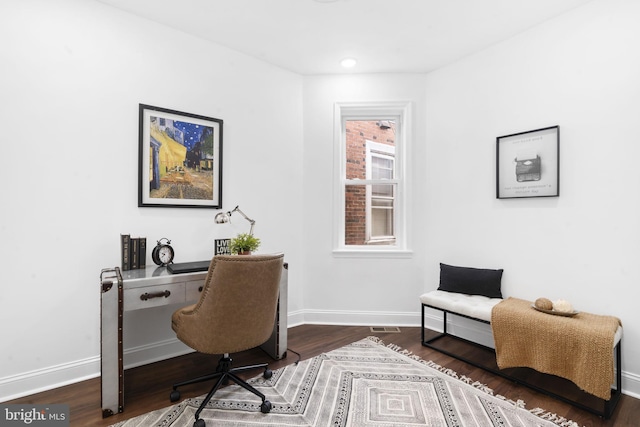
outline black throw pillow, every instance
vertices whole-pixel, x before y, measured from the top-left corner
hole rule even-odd
[[[501,287],[501,278],[503,273],[503,269],[481,269],[465,267],[452,266],[440,263],[440,285],[438,290],[474,295],[483,295],[492,298],[502,298]]]

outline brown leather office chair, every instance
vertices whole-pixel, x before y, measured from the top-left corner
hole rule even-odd
[[[228,354],[250,349],[265,343],[273,333],[279,294],[279,284],[283,266],[283,254],[275,255],[218,255],[212,259],[201,295],[198,303],[177,310],[172,317],[172,327],[180,340],[198,352],[209,354],[222,354],[215,372],[205,376],[174,384],[170,398],[173,403],[181,397],[177,387],[213,379],[217,381],[196,412],[194,427],[204,427],[206,422],[198,417],[202,410],[222,384],[231,380],[262,399],[261,412],[266,413],[271,410],[271,404],[263,394],[237,376],[238,372],[259,368],[265,369],[263,376],[268,379],[272,373],[265,364],[231,368],[232,360]]]

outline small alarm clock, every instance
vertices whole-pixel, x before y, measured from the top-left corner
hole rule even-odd
[[[161,266],[165,266],[173,262],[174,256],[174,250],[170,245],[171,241],[166,238],[162,238],[156,242],[157,244],[152,251],[152,259],[154,263]],[[164,239],[166,242],[162,243]]]

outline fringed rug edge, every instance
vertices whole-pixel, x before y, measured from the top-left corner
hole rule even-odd
[[[510,403],[519,408],[526,409],[526,404],[523,400],[519,399],[515,401],[498,394],[494,394],[493,390],[485,384],[475,381],[468,377],[463,375],[459,375],[456,371],[442,366],[430,360],[425,360],[409,351],[392,343],[386,345],[381,338],[374,336],[368,336],[367,339],[371,341],[412,359],[429,367],[474,387],[492,396]],[[535,408],[527,411],[540,418],[553,423],[561,427],[581,427],[579,424],[571,420],[540,408]]]

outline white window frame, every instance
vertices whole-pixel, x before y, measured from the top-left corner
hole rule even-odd
[[[408,258],[412,255],[408,233],[410,219],[408,214],[406,194],[410,194],[409,167],[407,160],[411,158],[410,154],[411,128],[411,101],[399,101],[398,102],[336,103],[334,110],[334,210],[334,245],[333,254],[337,257],[377,257],[386,258],[395,257]],[[364,184],[383,184],[396,183],[397,189],[394,210],[394,219],[395,245],[345,245],[345,189],[347,182],[356,183],[357,180],[346,180],[346,122],[352,120],[394,120],[396,124],[396,138],[394,162],[395,172],[395,179],[391,181],[387,180],[382,181],[359,180]]]

